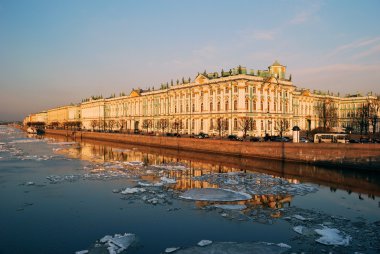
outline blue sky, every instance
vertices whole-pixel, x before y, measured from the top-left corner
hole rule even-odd
[[[209,0],[179,1],[173,0],[159,1],[123,1],[69,0],[61,1],[39,0],[0,0],[0,120],[20,120],[28,113],[77,102],[92,95],[108,96],[113,93],[128,92],[133,88],[159,87],[160,83],[187,77],[194,78],[197,72],[227,70],[238,65],[254,69],[265,69],[276,60],[287,66],[297,87],[337,92],[342,94],[358,92],[366,93],[370,91],[380,94],[380,0],[358,1],[354,0],[306,1],[293,0],[263,1],[213,1]]]

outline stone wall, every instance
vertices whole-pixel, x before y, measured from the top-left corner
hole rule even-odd
[[[344,168],[352,168],[364,170],[380,170],[380,144],[329,144],[299,143],[265,142],[261,143],[255,142],[245,142],[220,140],[185,138],[155,136],[133,135],[110,133],[84,132],[77,132],[58,130],[47,130],[46,133],[71,136],[75,135],[75,138],[89,139],[143,145],[189,151],[193,151],[218,154],[223,155],[230,155],[242,157],[248,157],[270,159],[274,160],[298,162]]]

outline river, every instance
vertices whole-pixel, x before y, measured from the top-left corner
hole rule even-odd
[[[243,250],[255,248],[262,252],[285,253],[329,253],[380,253],[380,177],[378,173],[326,168],[293,163],[232,157],[86,140],[73,141],[59,136],[33,137],[10,127],[0,126],[0,198],[1,204],[0,253],[74,253],[79,250],[85,253],[163,253],[171,251],[170,247],[181,248],[173,253],[207,253],[220,247],[226,253],[251,253]],[[115,234],[120,234],[126,251],[120,246],[115,246]],[[211,240],[212,244],[202,247],[196,246],[200,240]],[[107,234],[113,239],[100,241]],[[133,238],[128,238],[125,233],[133,234]]]

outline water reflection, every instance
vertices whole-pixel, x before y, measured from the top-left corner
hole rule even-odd
[[[191,188],[215,188],[219,186],[202,181],[193,180],[192,177],[205,175],[210,173],[255,172],[263,173],[282,178],[294,183],[307,182],[330,187],[331,191],[338,189],[345,190],[350,194],[352,192],[358,193],[359,199],[363,198],[363,194],[367,194],[369,198],[373,199],[377,196],[380,196],[380,178],[376,172],[360,172],[349,170],[336,170],[309,165],[288,162],[274,161],[209,154],[168,149],[162,149],[149,147],[124,144],[117,144],[109,142],[102,142],[90,140],[82,140],[78,145],[62,151],[68,156],[85,160],[96,162],[119,161],[141,161],[146,165],[177,164],[182,164],[187,166],[188,170],[168,171],[168,177],[179,179],[173,188],[177,190],[185,190]],[[47,135],[50,137],[62,141],[72,141],[65,137],[54,135]]]

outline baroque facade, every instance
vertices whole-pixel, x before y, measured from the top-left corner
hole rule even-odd
[[[182,79],[182,82],[162,84],[159,90],[145,90],[139,89],[133,90],[129,95],[105,99],[101,98],[90,99],[75,106],[66,106],[48,110],[46,122],[48,126],[53,122],[61,125],[71,121],[81,121],[82,129],[89,130],[111,130],[159,132],[175,132],[186,134],[204,132],[204,133],[220,135],[236,134],[241,135],[243,131],[252,136],[276,135],[280,134],[289,135],[292,127],[296,125],[305,130],[310,130],[320,126],[335,127],[346,127],[352,125],[352,117],[369,99],[378,100],[374,95],[345,97],[313,91],[296,89],[291,80],[291,76],[287,76],[286,67],[276,62],[263,71],[248,70],[240,66],[227,72],[198,74],[194,81]],[[321,108],[327,104],[334,106],[336,110],[332,117],[338,121],[325,121],[326,116],[321,113]]]

